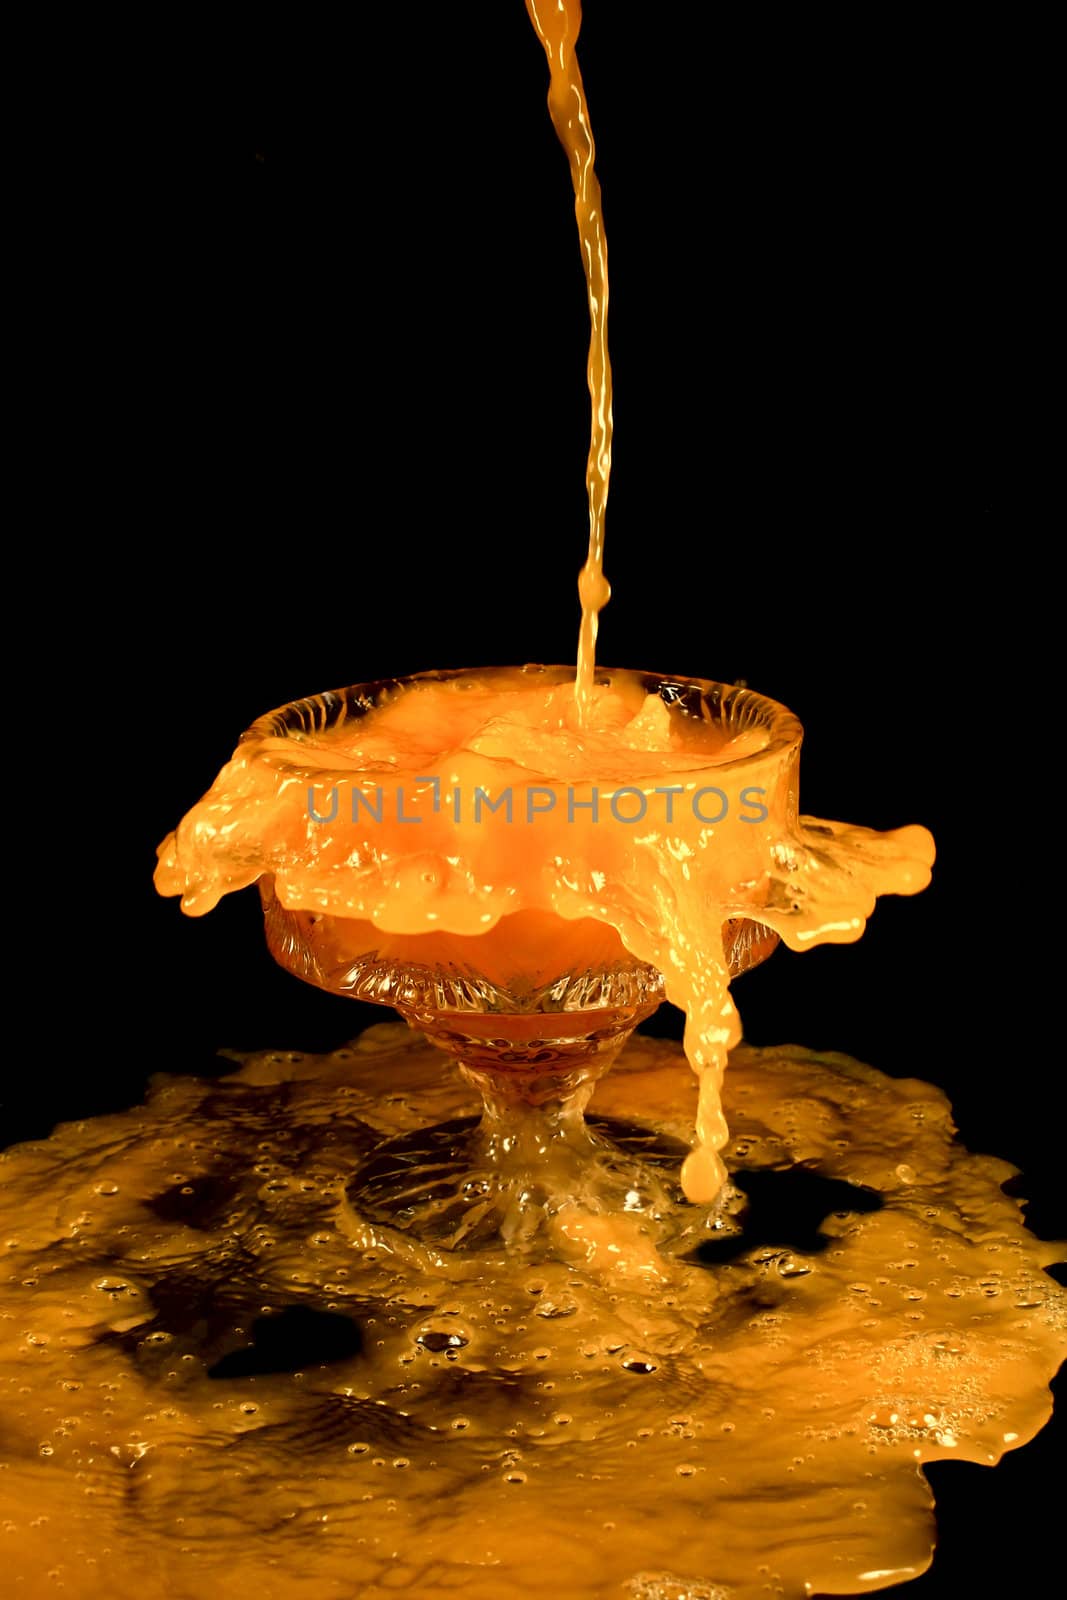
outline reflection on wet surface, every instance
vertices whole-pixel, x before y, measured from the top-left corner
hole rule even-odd
[[[935,1526],[921,1463],[956,1458],[989,1463],[1032,1436],[1050,1413],[1048,1383],[1067,1345],[1066,1297],[1043,1268],[1063,1253],[1029,1235],[1002,1184],[1012,1169],[955,1144],[946,1100],[934,1087],[805,1050],[736,1050],[725,1082],[733,1197],[717,1227],[677,1189],[677,1153],[690,1138],[696,1085],[678,1045],[637,1037],[596,1091],[590,1121],[661,1169],[696,1248],[659,1254],[656,1278],[631,1269],[650,1247],[640,1219],[584,1216],[581,1192],[568,1199],[571,1240],[596,1224],[594,1266],[539,1234],[521,1248],[438,1249],[360,1215],[350,1199],[351,1177],[383,1142],[473,1114],[469,1088],[420,1037],[389,1023],[330,1056],[256,1055],[227,1080],[162,1080],[147,1107],[68,1126],[0,1157],[2,1225],[0,1520],[12,1593],[191,1599],[213,1584],[234,1598],[460,1593],[468,1600],[554,1593],[575,1600],[857,1592],[895,1582],[927,1565]]]

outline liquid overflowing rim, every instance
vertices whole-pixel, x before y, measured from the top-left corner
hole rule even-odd
[[[746,687],[697,678],[622,669],[598,668],[594,681],[598,687],[609,687],[616,673],[636,680],[647,693],[656,693],[668,706],[679,705],[692,717],[715,724],[734,733],[765,729],[767,743],[761,748],[730,760],[711,762],[707,768],[687,769],[686,777],[693,780],[701,770],[722,774],[754,768],[777,756],[796,753],[804,736],[801,722],[786,706]],[[533,665],[520,667],[492,666],[433,670],[348,686],[292,701],[258,717],[240,736],[239,745],[323,734],[371,712],[392,692],[427,683],[484,678],[515,671],[563,683],[573,681],[574,667]],[[256,757],[286,775],[329,779],[334,769],[302,763],[275,749],[261,751]],[[337,778],[351,779],[351,769],[336,769]]]

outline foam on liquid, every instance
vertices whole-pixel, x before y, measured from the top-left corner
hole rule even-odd
[[[392,1595],[497,1600],[746,1600],[867,1591],[903,1580],[928,1565],[935,1527],[923,1462],[957,1458],[989,1464],[1034,1435],[1052,1410],[1047,1384],[1067,1348],[1067,1297],[1042,1269],[1065,1253],[1030,1236],[1000,1185],[1012,1169],[954,1142],[948,1104],[932,1086],[794,1048],[735,1051],[727,1079],[730,1172],[754,1192],[784,1184],[771,1226],[753,1216],[732,1260],[670,1262],[654,1285],[626,1270],[637,1243],[617,1218],[615,1266],[596,1271],[519,1249],[437,1253],[361,1216],[346,1196],[351,1175],[384,1139],[477,1111],[470,1092],[442,1055],[401,1024],[386,1023],[329,1057],[257,1055],[226,1080],[159,1079],[147,1106],[58,1128],[50,1139],[0,1153],[0,1544],[5,1595],[124,1600],[383,1600]],[[668,1182],[691,1119],[692,1077],[677,1045],[636,1037],[598,1088],[589,1113],[658,1130]]]
[[[727,1052],[740,1038],[740,1023],[730,997],[722,931],[727,919],[745,915],[771,927],[793,949],[858,939],[880,893],[915,893],[928,883],[934,841],[917,825],[884,833],[797,816],[798,725],[788,753],[773,749],[745,712],[759,697],[738,696],[727,728],[647,691],[638,674],[601,671],[583,724],[579,723],[567,669],[503,669],[475,676],[431,677],[386,695],[381,706],[323,729],[319,711],[308,713],[308,732],[279,737],[268,718],[242,743],[209,792],[161,847],[155,883],[163,894],[181,894],[184,911],[202,915],[226,893],[269,873],[282,906],[335,918],[337,962],[376,950],[383,936],[453,935],[468,943],[467,964],[476,969],[486,960],[478,947],[508,939],[509,918],[530,911],[606,925],[628,953],[664,974],[667,997],[686,1013],[685,1050],[699,1081],[693,1150],[685,1160],[682,1180],[690,1200],[714,1201],[726,1174],[719,1153],[728,1136],[720,1099]],[[510,791],[513,812],[473,812],[479,788],[495,801]],[[528,797],[552,807],[527,816]],[[756,795],[767,816],[754,821]],[[365,802],[380,803],[380,821]]]
[[[644,691],[634,674],[594,672],[612,430],[606,246],[587,107],[574,51],[581,12],[576,0],[526,0],[550,64],[549,109],[570,161],[590,309],[589,537],[576,680],[541,669],[420,684],[330,731],[248,740],[162,850],[157,885],[199,915],[226,893],[269,875],[283,906],[331,919],[339,962],[388,943],[497,971],[523,961],[530,918],[557,919],[602,963],[616,946],[658,968],[687,1017],[685,1059],[676,1046],[636,1038],[597,1090],[590,1113],[658,1132],[657,1159],[669,1185],[697,1128],[673,1202],[680,1224],[718,1192],[727,1166],[740,1181],[836,1182],[819,1232],[792,1239],[786,1202],[770,1235],[753,1223],[729,1262],[659,1257],[630,1218],[598,1215],[595,1253],[564,1248],[591,1225],[580,1184],[557,1195],[555,1248],[433,1250],[359,1210],[349,1180],[384,1140],[476,1112],[468,1087],[420,1037],[387,1023],[330,1057],[254,1056],[226,1081],[163,1080],[145,1108],[58,1129],[51,1139],[0,1154],[0,1410],[0,1515],[5,1581],[20,1596],[273,1600],[461,1594],[468,1600],[557,1594],[563,1600],[734,1600],[871,1590],[923,1570],[932,1549],[931,1498],[918,1464],[953,1457],[989,1462],[1033,1435],[1051,1412],[1047,1383],[1067,1347],[1065,1299],[1043,1270],[1063,1253],[1032,1239],[1000,1185],[1011,1169],[952,1143],[948,1106],[935,1088],[801,1050],[733,1051],[739,1032],[723,962],[722,923],[746,914],[775,929],[792,948],[859,937],[877,894],[922,889],[933,853],[923,828],[883,834],[797,817],[795,756],[778,771],[751,729],[721,730]],[[569,790],[585,800],[678,785],[673,821],[660,810],[640,825],[565,811]],[[518,827],[464,810],[475,790],[554,793],[557,810]],[[708,824],[688,804],[708,784],[729,793],[733,814]],[[740,822],[740,780],[770,791],[765,822]],[[407,796],[373,826],[350,794],[372,798],[379,785]],[[349,786],[330,826],[308,817],[309,785],[327,807],[333,786]]]

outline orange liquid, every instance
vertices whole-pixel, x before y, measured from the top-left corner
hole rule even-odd
[[[837,1181],[817,1243],[748,1238],[728,1266],[650,1258],[631,1217],[591,1216],[579,1191],[555,1216],[554,1254],[434,1252],[359,1213],[348,1179],[383,1142],[476,1110],[462,1081],[419,1036],[387,1023],[330,1057],[254,1056],[223,1084],[174,1079],[156,1085],[147,1108],[59,1128],[51,1139],[0,1154],[0,1409],[0,1529],[12,1593],[126,1600],[308,1600],[542,1597],[548,1582],[560,1600],[738,1600],[871,1591],[924,1570],[932,1548],[931,1496],[917,1464],[954,1457],[989,1463],[1034,1434],[1050,1414],[1049,1379],[1067,1346],[1067,1297],[1042,1270],[1063,1253],[1030,1237],[1001,1185],[1010,1169],[959,1147],[939,1091],[834,1057],[736,1047],[721,935],[726,918],[755,916],[793,948],[858,938],[878,892],[914,893],[927,882],[933,842],[920,827],[879,834],[797,816],[796,753],[780,765],[751,730],[729,735],[646,693],[633,673],[593,674],[612,443],[606,252],[591,131],[574,50],[581,10],[575,0],[527,0],[551,67],[550,110],[570,160],[591,312],[589,530],[577,675],[504,671],[488,679],[422,684],[326,734],[245,739],[208,794],[162,846],[156,884],[196,916],[262,876],[301,917],[329,919],[326,956],[341,965],[371,950],[536,982],[557,964],[609,963],[622,949],[660,969],[687,1018],[685,1048],[637,1038],[596,1092],[591,1112],[658,1131],[665,1175],[681,1168],[688,1196],[710,1201],[725,1172]],[[257,1367],[246,1359],[294,1307],[360,1331],[345,1353]],[[512,791],[520,821],[471,812],[477,788]],[[606,800],[619,787],[660,810],[635,826]],[[731,808],[712,823],[692,805],[700,789],[723,791]],[[740,783],[765,791],[766,818],[744,821]],[[333,822],[309,817],[309,787],[324,812],[340,791]],[[554,803],[524,819],[530,792]]]
[[[646,690],[636,673],[602,673],[581,727],[566,670],[503,669],[493,674],[416,682],[364,716],[327,730],[279,739],[268,722],[242,743],[212,789],[161,848],[156,885],[194,915],[210,910],[222,894],[269,874],[284,908],[332,918],[329,935],[337,965],[382,947],[382,935],[407,940],[451,938],[470,942],[469,964],[529,961],[529,946],[512,931],[518,913],[600,925],[634,957],[664,974],[667,997],[686,1012],[685,1050],[698,1081],[694,1148],[682,1168],[685,1191],[692,1201],[714,1201],[724,1181],[721,1090],[728,1050],[740,1040],[740,1024],[730,997],[722,928],[729,918],[748,916],[773,929],[793,949],[857,939],[880,893],[914,893],[928,882],[934,842],[920,826],[883,834],[797,816],[798,729],[785,757],[743,718],[727,731]],[[497,804],[510,793],[511,810],[474,811],[478,791]],[[320,817],[336,806],[331,822],[309,821],[309,794]]]
[[[735,1051],[726,1083],[730,1171],[784,1190],[773,1229],[747,1234],[730,1262],[672,1261],[653,1283],[631,1269],[639,1250],[622,1217],[600,1219],[601,1267],[589,1271],[574,1234],[583,1196],[559,1214],[556,1250],[536,1261],[517,1249],[434,1253],[361,1216],[346,1199],[347,1180],[382,1140],[476,1111],[471,1092],[435,1049],[400,1023],[385,1023],[330,1057],[258,1054],[227,1080],[158,1079],[147,1107],[59,1127],[50,1139],[0,1153],[0,1527],[5,1595],[76,1600],[388,1600],[543,1600],[682,1600],[870,1592],[925,1569],[934,1539],[932,1498],[920,1465],[953,1458],[989,1464],[1034,1435],[1052,1410],[1047,1384],[1067,1347],[1067,1296],[1042,1270],[1064,1252],[1031,1237],[1001,1185],[1011,1169],[954,1141],[948,1105],[932,1087],[798,1049]],[[598,1087],[589,1112],[662,1130],[668,1179],[691,1120],[692,1076],[678,1046],[637,1036]],[[821,1239],[794,1237],[791,1180],[814,1188]],[[280,1353],[271,1332],[302,1316],[310,1325]]]
[[[581,613],[576,689],[580,720],[586,721],[591,705],[599,613],[612,594],[603,573],[604,525],[611,467],[612,435],[612,380],[607,338],[609,292],[606,241],[599,184],[595,170],[595,143],[575,47],[581,23],[581,0],[526,0],[528,12],[546,52],[550,71],[549,108],[554,127],[567,154],[573,182],[581,255],[586,277],[591,327],[587,374],[592,410],[591,433],[586,476],[589,511],[589,542],[587,559],[579,578]]]

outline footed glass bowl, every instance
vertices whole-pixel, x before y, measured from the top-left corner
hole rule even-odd
[[[665,999],[664,978],[655,968],[630,956],[613,927],[592,918],[565,919],[550,912],[525,909],[504,917],[489,932],[477,935],[381,933],[368,921],[282,906],[270,875],[259,879],[268,946],[287,971],[329,992],[389,1006],[457,1060],[461,1074],[480,1092],[484,1110],[476,1123],[451,1123],[385,1144],[353,1178],[348,1197],[359,1214],[442,1247],[524,1239],[528,1244],[554,1215],[577,1204],[587,1213],[638,1212],[650,1222],[678,1210],[677,1170],[684,1148],[658,1149],[646,1131],[588,1125],[583,1112],[595,1086],[635,1026]],[[737,728],[760,758],[795,759],[801,729],[784,708],[747,690],[644,674],[641,686],[719,726],[728,739]],[[407,683],[471,674],[436,674],[359,686],[285,706],[254,725],[247,737],[304,741],[365,713]],[[773,951],[779,935],[754,919],[734,917],[722,927],[731,977],[755,967]]]

